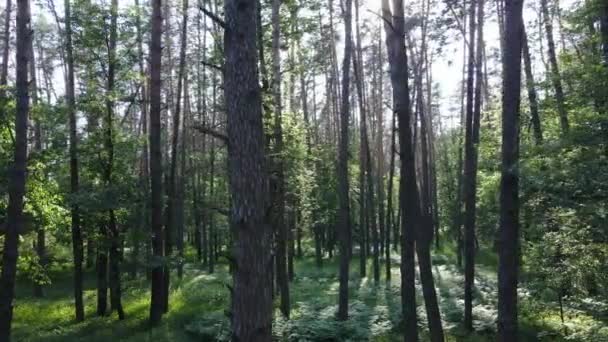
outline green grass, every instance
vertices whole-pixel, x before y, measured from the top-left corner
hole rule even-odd
[[[225,313],[228,307],[228,290],[226,286],[230,281],[227,268],[221,264],[215,274],[211,275],[189,263],[182,280],[173,279],[169,313],[165,315],[159,327],[151,328],[147,321],[149,310],[149,285],[144,278],[124,279],[123,303],[127,318],[120,322],[115,315],[100,317],[95,316],[95,303],[94,274],[86,274],[85,286],[86,320],[81,323],[74,322],[73,301],[71,297],[71,275],[67,269],[53,274],[54,283],[46,289],[45,299],[31,298],[31,285],[25,282],[18,285],[13,335],[15,341],[87,341],[221,341],[229,335],[229,325]],[[346,323],[334,320],[338,293],[337,260],[325,260],[322,269],[316,268],[313,258],[305,258],[296,262],[296,277],[291,286],[292,313],[290,321],[284,320],[276,310],[274,332],[281,341],[402,341],[400,333],[401,310],[398,256],[393,255],[392,282],[387,283],[383,277],[376,285],[371,277],[371,259],[368,265],[368,277],[361,279],[359,275],[359,260],[355,257],[351,265],[350,290],[350,319]],[[435,278],[448,341],[493,341],[496,313],[496,277],[491,268],[478,264],[474,306],[475,334],[465,335],[460,325],[463,307],[462,276],[450,256],[435,255]],[[522,341],[562,341],[564,328],[559,319],[557,308],[549,303],[539,303],[530,298],[523,298],[520,318]],[[570,314],[576,315],[568,318],[569,340],[601,341],[602,336],[608,336],[608,329],[601,330],[606,322],[583,310],[569,309]],[[426,320],[422,298],[418,297],[419,326],[424,341],[426,335]]]

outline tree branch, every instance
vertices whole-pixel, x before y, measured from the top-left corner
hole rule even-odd
[[[201,11],[207,16],[224,29],[226,29],[226,25],[224,21],[216,15],[202,6],[199,6],[199,10]]]
[[[206,134],[214,137],[222,141],[227,145],[228,145],[228,137],[224,134],[217,131],[211,128],[207,127],[203,125],[195,125],[191,127],[193,128],[204,134]]]
[[[203,61],[200,62],[205,66],[207,66],[217,70],[221,72],[224,72],[225,68],[222,66],[221,66],[207,62],[203,60]]]

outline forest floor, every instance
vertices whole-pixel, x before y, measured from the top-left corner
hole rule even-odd
[[[228,306],[229,297],[226,285],[231,279],[225,265],[220,265],[213,275],[192,264],[187,264],[182,280],[173,277],[169,311],[158,328],[150,329],[147,320],[149,309],[149,287],[145,278],[129,279],[125,274],[123,302],[126,314],[126,320],[118,321],[116,315],[101,317],[95,316],[95,274],[87,273],[85,285],[86,320],[80,324],[74,321],[71,279],[70,271],[66,270],[54,276],[54,281],[46,290],[45,298],[32,298],[32,285],[23,282],[18,285],[13,334],[14,341],[81,341],[92,342],[113,341],[229,341],[229,323],[225,313]],[[335,321],[338,286],[336,260],[325,260],[322,268],[316,268],[313,257],[296,261],[296,276],[291,285],[291,321],[284,320],[277,309],[273,329],[278,341],[401,341],[399,324],[401,312],[398,254],[392,257],[392,281],[386,283],[383,264],[381,281],[374,283],[370,261],[366,278],[359,277],[359,260],[355,257],[351,265],[350,298],[350,319],[346,322]],[[463,311],[463,277],[453,261],[453,256],[446,254],[434,254],[435,279],[448,341],[494,341],[497,286],[492,257],[486,257],[486,264],[477,265],[474,313],[475,333],[467,336],[459,325]],[[521,341],[608,341],[608,306],[604,303],[578,303],[566,306],[564,326],[561,321],[556,303],[534,298],[521,289],[520,294]],[[417,298],[420,331],[425,341],[425,313],[422,298]]]

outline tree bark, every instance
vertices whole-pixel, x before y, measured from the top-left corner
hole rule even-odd
[[[560,122],[560,126],[563,133],[568,133],[569,127],[568,116],[565,104],[565,100],[557,58],[553,33],[553,28],[551,16],[550,17],[547,0],[540,0],[541,10],[544,21],[545,30],[547,41],[548,54],[550,67],[551,67],[550,74],[551,81],[555,92],[555,96]]]
[[[415,158],[412,140],[410,98],[408,79],[408,63],[405,45],[405,28],[403,0],[393,0],[392,13],[389,5],[388,0],[382,0],[382,14],[386,36],[387,53],[389,61],[391,81],[393,92],[393,109],[398,118],[399,126],[400,160],[400,186],[399,191],[401,212],[403,216],[401,220],[401,251],[402,255],[401,266],[401,294],[404,325],[404,341],[418,342],[416,309],[415,286],[414,237],[419,217],[418,194],[415,165]]]
[[[150,206],[152,237],[152,246],[153,250],[151,292],[150,321],[151,325],[159,325],[163,312],[163,270],[162,263],[164,258],[163,241],[162,208],[162,161],[161,138],[161,59],[162,53],[161,40],[163,25],[161,0],[152,0],[152,7],[150,53],[150,130],[149,134],[150,160],[151,201]]]
[[[115,71],[117,63],[116,54],[117,32],[118,6],[118,0],[112,0],[111,7],[111,17],[110,32],[108,48],[108,72],[106,94],[106,125],[105,129],[106,133],[105,146],[107,154],[107,161],[105,173],[105,180],[109,191],[112,191],[113,185],[114,145],[113,137],[114,105],[114,95]],[[109,253],[109,277],[111,309],[117,311],[120,320],[124,319],[124,311],[122,307],[121,296],[120,263],[120,251],[121,239],[119,230],[117,225],[115,212],[112,207],[108,213],[108,229],[107,231],[110,244]]]
[[[280,12],[281,0],[273,0],[272,5],[272,56],[273,78],[272,86],[274,105],[274,137],[275,141],[274,148],[274,164],[276,176],[274,190],[274,195],[275,215],[274,220],[276,239],[276,271],[277,283],[280,293],[280,310],[285,317],[289,319],[290,305],[289,284],[287,274],[287,233],[288,227],[285,221],[285,180],[283,160],[284,146],[283,140],[282,121],[281,74],[280,39],[281,34],[280,25]]]
[[[515,0],[507,2],[505,12],[505,57],[503,86],[502,133],[502,156],[500,196],[499,264],[498,269],[498,329],[497,342],[514,342],[518,341],[517,298],[519,249],[519,193],[518,189],[519,177],[519,114],[521,79],[521,60],[523,21],[522,16],[523,0]]]
[[[232,198],[232,209],[230,217],[230,224],[233,232],[234,280],[232,295],[232,341],[266,342],[271,340],[272,302],[271,283],[271,245],[272,227],[269,222],[268,214],[271,204],[269,181],[266,167],[265,140],[262,119],[262,104],[258,70],[258,56],[256,47],[258,2],[254,0],[227,0],[224,6],[226,29],[224,34],[225,67],[224,86],[229,146],[228,160],[229,170],[229,187]]]
[[[352,0],[346,0],[344,4],[344,24],[345,32],[344,55],[342,71],[342,99],[340,117],[340,137],[338,151],[338,200],[339,204],[338,215],[338,233],[340,254],[339,269],[339,299],[337,316],[338,320],[344,320],[348,319],[348,294],[349,264],[351,255],[351,237],[350,216],[349,193],[348,164],[348,152],[349,138],[348,134],[350,111],[350,66],[352,59]]]
[[[72,22],[70,0],[64,0],[65,10],[66,57],[67,71],[66,96],[67,99],[70,133],[69,139],[70,145],[70,183],[71,187],[70,191],[72,196],[78,195],[79,189],[78,149],[77,120],[75,111],[74,64],[72,41]],[[80,209],[76,201],[72,201],[71,206],[71,221],[72,243],[74,262],[74,285],[75,313],[76,321],[84,321],[83,291],[83,273],[82,269],[83,257],[83,245],[82,234],[80,224]]]
[[[469,52],[468,56],[466,108],[465,125],[464,192],[464,202],[465,206],[464,223],[464,251],[465,271],[464,294],[464,327],[468,332],[472,332],[473,328],[472,306],[473,294],[474,278],[475,236],[476,198],[476,147],[475,145],[476,127],[478,131],[477,118],[477,112],[474,106],[476,92],[475,87],[476,50],[480,52],[481,48],[480,42],[481,34],[475,44],[476,30],[476,8],[481,1],[472,1],[470,5],[469,14]],[[481,21],[479,25],[481,29]]]
[[[7,212],[2,259],[2,270],[0,276],[0,341],[10,341],[11,326],[13,313],[13,301],[15,293],[15,282],[16,278],[19,240],[19,233],[24,229],[23,216],[23,199],[25,192],[27,153],[27,126],[29,107],[28,74],[28,48],[31,37],[29,10],[29,0],[17,0],[16,59],[17,63],[16,74],[16,103],[15,126],[15,140],[14,159],[8,185],[9,198]]]

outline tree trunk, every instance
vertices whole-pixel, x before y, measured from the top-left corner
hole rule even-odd
[[[391,152],[389,168],[389,173],[387,202],[386,237],[385,255],[386,261],[385,260],[386,268],[386,280],[391,281],[391,268],[390,249],[391,242],[390,237],[396,223],[393,218],[393,195],[395,163],[396,145],[396,129],[397,131],[395,113],[392,113],[391,138]],[[395,242],[399,237],[395,234],[394,238]]]
[[[351,238],[349,192],[348,167],[348,151],[349,139],[348,135],[350,111],[350,66],[352,59],[352,0],[346,0],[344,10],[344,24],[345,32],[344,55],[342,71],[342,98],[340,118],[340,136],[338,154],[338,199],[339,203],[338,216],[338,233],[340,253],[339,270],[339,299],[337,316],[338,320],[344,320],[348,319],[348,292],[349,266],[351,254]]]
[[[534,76],[532,72],[532,66],[530,52],[529,50],[527,34],[524,27],[522,30],[522,52],[524,63],[526,79],[526,85],[530,109],[530,117],[533,129],[535,141],[536,145],[541,145],[543,140],[541,124],[539,113],[537,95],[535,84]]]
[[[257,29],[257,12],[258,2],[254,0],[227,0],[224,7],[226,28],[224,35],[225,66],[224,77],[225,102],[227,115],[229,182],[232,204],[230,223],[233,232],[234,282],[232,293],[232,341],[266,342],[271,340],[272,302],[271,283],[271,244],[272,230],[267,213],[271,203],[268,175],[266,171],[265,142],[261,111],[262,105],[258,71],[258,56],[256,47]]]
[[[541,10],[544,20],[544,24],[546,33],[549,63],[551,68],[550,73],[551,81],[555,92],[555,96],[560,122],[560,126],[563,133],[568,133],[569,127],[568,116],[565,104],[565,100],[557,58],[553,34],[552,21],[548,7],[548,0],[540,0]]]
[[[507,3],[505,11],[505,57],[503,86],[502,135],[502,156],[500,196],[499,264],[498,269],[498,327],[497,342],[513,342],[518,340],[517,301],[518,268],[519,254],[519,193],[518,189],[519,177],[519,114],[521,79],[521,60],[523,21],[522,16],[523,0],[514,0]]]
[[[150,206],[153,254],[152,265],[150,320],[151,325],[159,325],[163,312],[163,270],[162,263],[164,258],[163,241],[162,208],[162,161],[161,138],[161,59],[162,53],[161,40],[163,24],[161,0],[152,0],[152,7],[150,53],[150,130],[149,134],[150,160],[151,201]]]
[[[107,111],[105,133],[106,131],[105,147],[108,156],[105,173],[105,180],[109,191],[112,191],[113,183],[114,145],[113,139],[114,103],[113,99],[114,95],[115,71],[117,62],[116,57],[117,26],[118,8],[118,0],[112,0],[111,7],[111,20],[109,41],[108,48],[108,73],[106,93],[106,109]],[[109,277],[111,309],[117,311],[120,320],[124,319],[124,312],[122,307],[121,298],[120,261],[120,233],[118,229],[114,208],[111,208],[108,213],[109,217],[107,234],[109,239]]]
[[[414,239],[417,223],[419,219],[418,194],[415,165],[415,158],[412,140],[410,98],[408,80],[408,63],[405,45],[405,25],[403,4],[402,0],[393,0],[393,13],[387,0],[382,0],[382,14],[386,36],[387,53],[389,61],[391,81],[393,92],[393,109],[399,120],[400,166],[400,186],[399,190],[400,206],[403,217],[401,221],[402,232],[401,237],[401,290],[404,325],[404,341],[418,342],[416,309],[415,284]]]
[[[31,102],[33,107],[37,107],[39,104],[37,76],[36,73],[36,57],[34,51],[33,38],[29,40],[28,52],[29,60],[30,92],[32,101]],[[46,250],[46,229],[41,225],[36,228],[36,236],[35,249],[39,264],[42,269],[45,270],[47,265]],[[36,154],[42,153],[42,140],[41,123],[39,118],[36,118],[34,122],[34,150]],[[34,296],[41,299],[44,295],[43,286],[36,281],[34,283]],[[31,9],[28,1],[28,16],[31,16]]]
[[[290,307],[289,284],[287,274],[287,233],[288,227],[285,223],[285,180],[283,160],[284,147],[282,125],[281,73],[280,40],[281,33],[280,28],[280,10],[281,0],[273,0],[272,5],[272,56],[273,78],[272,86],[274,105],[274,137],[275,141],[274,148],[274,164],[276,176],[274,191],[275,216],[274,220],[276,239],[276,271],[277,283],[280,293],[280,309],[285,318],[289,318]]]
[[[16,104],[15,127],[15,142],[14,159],[8,185],[9,198],[7,212],[2,260],[2,270],[0,276],[0,341],[10,341],[10,337],[13,309],[13,301],[15,293],[19,239],[19,234],[23,229],[23,209],[26,178],[27,150],[27,126],[29,107],[28,80],[28,48],[31,37],[29,10],[29,0],[17,0],[16,59],[17,63],[16,74]]]
[[[72,22],[70,0],[64,0],[65,10],[66,57],[67,69],[66,98],[67,98],[70,134],[69,138],[70,146],[70,181],[71,187],[70,191],[73,196],[79,192],[78,148],[77,123],[75,108],[74,67],[74,63],[72,41]],[[71,222],[72,242],[74,262],[74,285],[75,313],[76,321],[84,321],[83,291],[83,274],[82,270],[83,256],[83,245],[82,234],[80,224],[80,208],[74,200],[71,205]]]
[[[464,328],[471,333],[473,329],[472,306],[474,279],[475,235],[476,199],[476,154],[475,137],[478,133],[479,128],[476,107],[475,73],[476,63],[476,51],[481,51],[482,36],[478,35],[477,44],[475,43],[476,31],[476,8],[479,4],[473,1],[470,5],[469,14],[469,52],[468,56],[466,110],[465,125],[464,191],[465,212],[464,219],[464,255],[465,267],[464,298]],[[482,23],[479,21],[479,28],[481,32]],[[480,9],[479,14],[482,19],[482,12]]]

